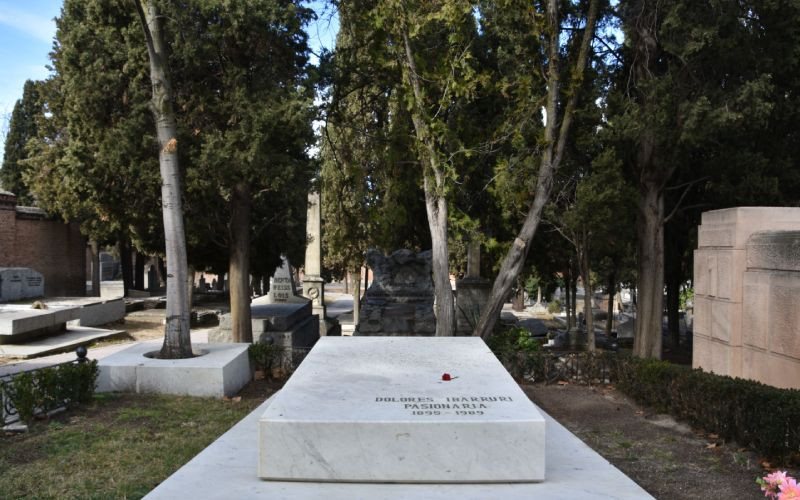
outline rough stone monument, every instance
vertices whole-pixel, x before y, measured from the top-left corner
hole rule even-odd
[[[5,302],[42,297],[44,294],[44,279],[41,273],[29,268],[15,267],[0,268],[0,302]]]
[[[354,335],[373,335],[396,336],[411,335],[430,336],[435,334],[436,323],[433,309],[434,291],[431,275],[432,263],[432,254],[430,250],[418,253],[406,249],[398,250],[387,256],[374,249],[367,252],[367,263],[373,272],[373,282],[366,292],[358,326]]]
[[[488,301],[491,291],[491,281],[480,277],[480,243],[472,241],[468,247],[467,260],[467,272],[464,278],[456,282],[456,329],[457,335],[471,335],[476,325],[483,307]]]

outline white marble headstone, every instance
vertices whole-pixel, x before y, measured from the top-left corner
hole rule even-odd
[[[44,277],[38,272],[29,268],[0,268],[0,302],[4,302],[41,297],[44,295]]]
[[[438,483],[487,482],[535,482],[544,480],[545,420],[480,338],[472,337],[322,337],[259,420],[259,477],[271,480]],[[442,380],[445,372],[450,376],[450,381]]]

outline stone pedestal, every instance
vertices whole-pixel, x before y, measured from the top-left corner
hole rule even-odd
[[[324,279],[319,276],[307,276],[303,277],[303,295],[311,300],[312,310],[312,314],[319,316],[320,326],[320,335],[325,336],[330,333],[334,333],[335,329],[332,321],[327,318],[326,308],[324,298]]]
[[[261,417],[259,424],[259,475],[262,479],[300,481],[447,483],[494,483],[537,482],[545,479],[545,420],[480,338],[330,337],[320,340]]]

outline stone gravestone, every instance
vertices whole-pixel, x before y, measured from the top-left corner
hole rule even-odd
[[[542,482],[545,478],[545,419],[479,337],[322,337],[259,420],[259,478],[283,481],[385,482],[410,483],[479,483]]]
[[[491,291],[492,283],[488,280],[480,277],[480,243],[472,241],[468,247],[467,264],[467,275],[456,283],[456,329],[457,335],[471,335],[477,324],[482,309],[488,301]]]
[[[6,302],[41,297],[44,295],[44,280],[43,275],[32,269],[28,268],[0,268],[0,302]]]
[[[270,280],[270,288],[268,294],[268,303],[307,302],[307,299],[297,296],[295,283],[290,264],[288,260],[285,256],[281,256],[281,264],[275,270]]]
[[[360,320],[355,335],[377,335],[392,336],[413,335],[430,336],[435,334],[436,324],[433,308],[434,298],[434,290],[431,275],[431,250],[418,253],[403,249],[386,256],[376,250],[367,251],[367,263],[373,272],[373,281],[370,287],[366,290],[363,309],[360,314]]]

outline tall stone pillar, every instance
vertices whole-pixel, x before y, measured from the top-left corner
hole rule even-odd
[[[307,223],[306,229],[307,235],[307,244],[305,258],[303,286],[303,294],[312,301],[312,313],[319,316],[321,336],[327,335],[330,328],[327,321],[324,297],[324,280],[321,275],[322,264],[321,255],[321,200],[319,192],[310,192],[308,196]]]

